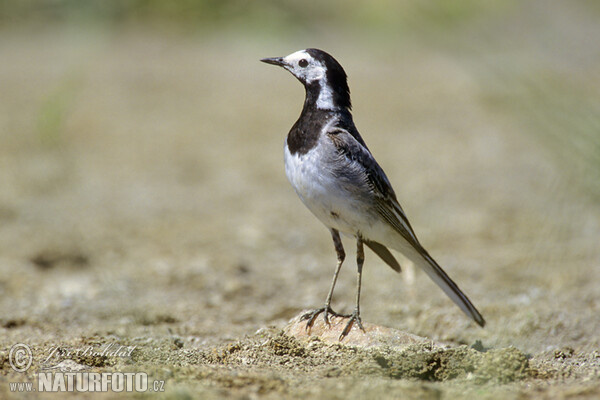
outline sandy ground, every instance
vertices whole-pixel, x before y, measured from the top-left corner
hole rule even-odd
[[[189,35],[153,32],[142,29],[5,29],[0,35],[0,351],[0,396],[25,399],[25,393],[10,393],[9,382],[33,380],[53,351],[134,345],[130,356],[53,355],[50,362],[69,361],[92,372],[141,371],[164,382],[164,397],[295,398],[596,398],[600,396],[600,270],[599,143],[600,27],[583,9],[560,9],[540,14],[517,13],[458,29],[452,37],[399,33],[378,38],[344,32],[305,39],[204,31]],[[420,239],[476,304],[489,323],[483,330],[468,320],[423,273],[397,275],[368,251],[363,279],[362,314],[365,322],[409,332],[449,346],[439,349],[423,343],[401,350],[388,345],[367,349],[338,343],[294,338],[281,332],[291,317],[324,301],[336,261],[328,231],[306,211],[283,176],[282,143],[304,100],[301,86],[287,73],[257,62],[262,57],[284,55],[306,46],[326,48],[340,60],[349,74],[357,126],[388,175]],[[334,296],[334,309],[351,311],[354,297],[354,244],[345,238],[348,257]],[[26,373],[11,369],[9,351],[16,342],[30,345],[35,361]],[[510,18],[512,29],[504,31],[503,18]]]

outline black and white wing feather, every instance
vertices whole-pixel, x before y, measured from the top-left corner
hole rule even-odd
[[[360,175],[354,177],[366,184],[375,203],[375,207],[379,215],[383,219],[398,232],[403,240],[407,242],[414,251],[404,255],[420,266],[435,283],[460,307],[462,311],[481,326],[485,326],[485,321],[479,312],[467,297],[454,282],[420,244],[404,212],[397,200],[395,193],[387,177],[370,152],[357,132],[351,132],[339,126],[332,126],[326,133],[336,148],[339,157],[346,157],[346,162],[339,165],[348,165],[348,161],[353,168],[347,168],[339,173],[352,173]],[[379,256],[394,269],[400,271],[400,266],[385,245],[400,250],[407,247],[395,245],[391,243],[382,244],[365,240],[366,244]]]

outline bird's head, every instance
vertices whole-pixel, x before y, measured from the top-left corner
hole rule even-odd
[[[347,82],[347,75],[342,67],[330,54],[318,49],[308,48],[310,49],[301,50],[284,57],[265,58],[260,61],[270,64],[280,66],[287,70],[299,80],[305,86],[307,93],[307,101],[311,100],[314,101],[317,108],[326,109],[338,109],[340,108],[351,109],[350,94],[349,88]]]

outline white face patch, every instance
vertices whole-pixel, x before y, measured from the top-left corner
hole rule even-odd
[[[327,82],[325,66],[319,61],[315,59],[308,53],[304,50],[300,50],[285,57],[283,59],[286,64],[284,68],[291,72],[293,75],[307,83],[311,83],[315,81],[319,82],[321,88],[316,106],[321,109],[334,109],[333,98],[333,92]]]
[[[285,68],[295,76],[309,83],[318,80],[324,79],[326,75],[326,70],[323,65],[304,50],[300,50],[285,57],[283,59],[286,64]]]

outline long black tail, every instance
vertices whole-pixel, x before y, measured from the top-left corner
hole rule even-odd
[[[465,294],[460,289],[457,285],[446,273],[428,253],[426,250],[419,246],[419,250],[413,248],[414,254],[404,254],[426,272],[429,277],[455,302],[464,313],[475,321],[480,327],[485,327],[485,321],[480,313]]]

